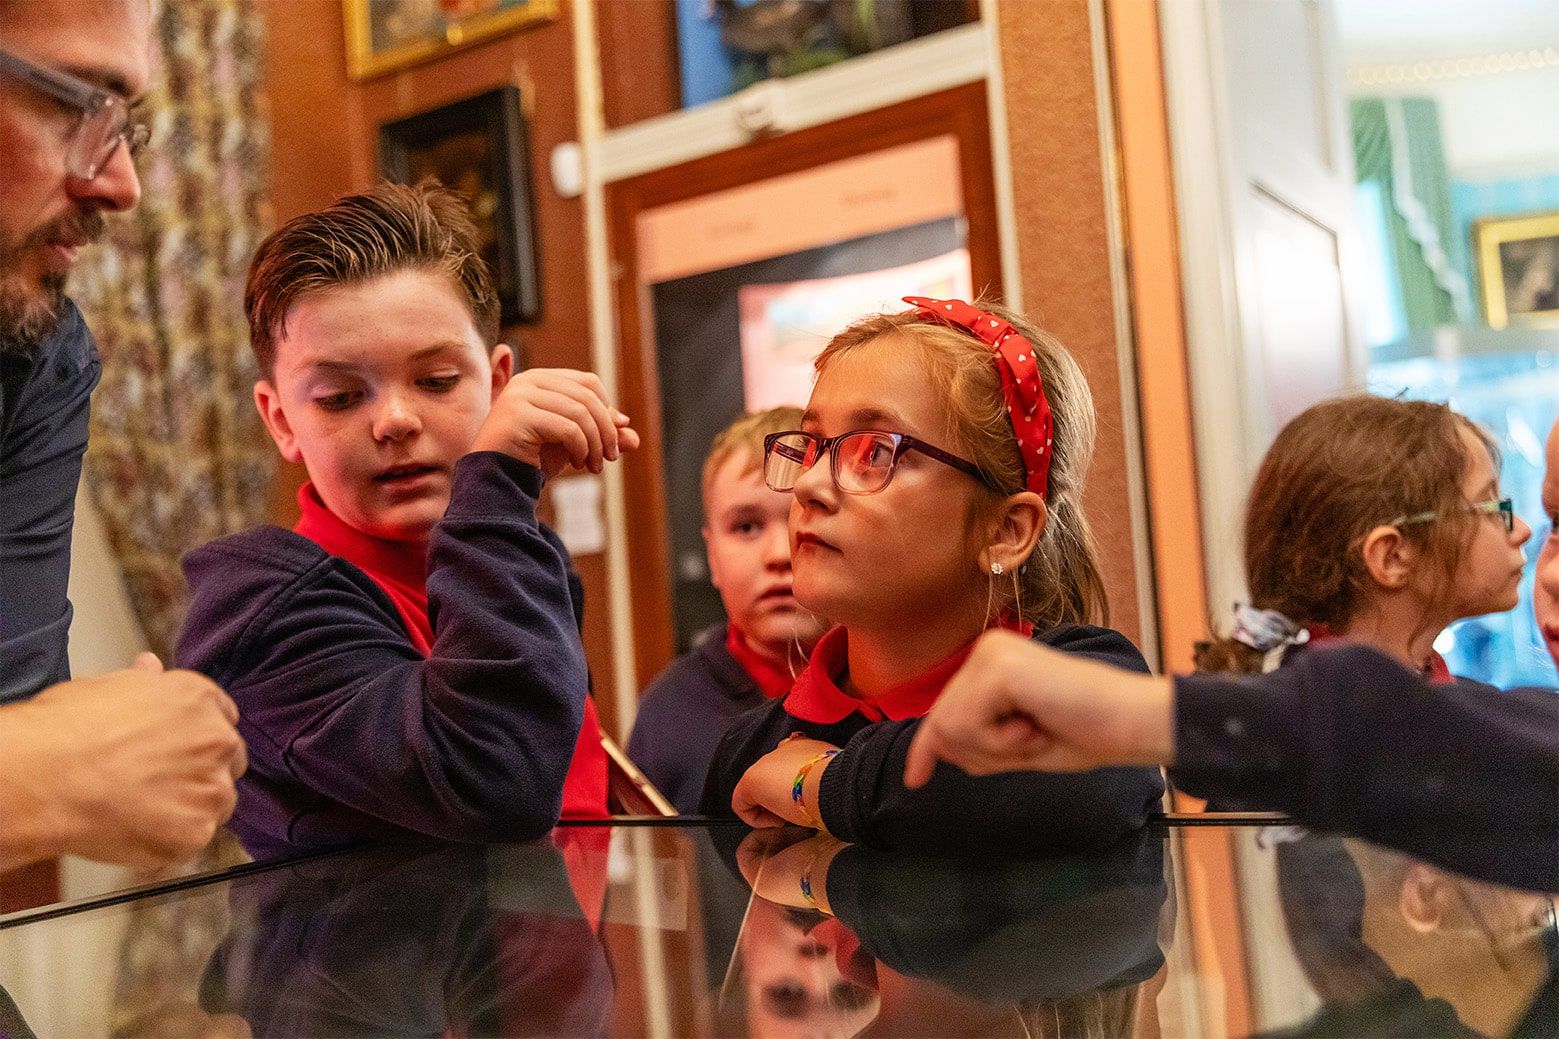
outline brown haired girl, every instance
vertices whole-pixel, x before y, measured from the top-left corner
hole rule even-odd
[[[1008,311],[956,301],[910,298],[911,311],[861,320],[837,335],[817,360],[818,378],[800,429],[768,437],[765,474],[771,488],[794,492],[790,521],[795,597],[804,607],[835,622],[786,698],[738,723],[717,750],[702,803],[708,814],[736,813],[752,825],[806,824],[852,842],[933,850],[1047,851],[1105,844],[1142,823],[1163,790],[1160,774],[1151,768],[1105,770],[1080,777],[1028,776],[976,779],[945,769],[926,788],[908,792],[900,782],[905,754],[918,722],[983,631],[1001,626],[1062,649],[1144,672],[1147,665],[1125,637],[1105,627],[1106,605],[1080,495],[1093,444],[1094,414],[1083,374],[1061,345]]]
[[[1454,620],[1513,608],[1530,530],[1498,492],[1498,451],[1483,430],[1445,405],[1356,394],[1323,402],[1303,411],[1280,432],[1261,464],[1250,495],[1245,524],[1245,555],[1251,606],[1238,608],[1232,634],[1198,648],[1197,667],[1209,671],[1261,671],[1269,655],[1306,641],[1344,640],[1375,647],[1430,678],[1450,678],[1432,644],[1437,635]]]

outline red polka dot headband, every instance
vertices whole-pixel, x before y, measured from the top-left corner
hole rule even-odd
[[[1005,320],[961,300],[939,300],[920,297],[903,297],[921,317],[970,333],[990,347],[1000,379],[1009,417],[1026,471],[1025,489],[1045,497],[1052,454],[1053,426],[1052,412],[1044,390],[1033,345]]]

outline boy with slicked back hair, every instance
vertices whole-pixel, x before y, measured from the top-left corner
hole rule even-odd
[[[245,303],[261,374],[254,400],[283,458],[306,465],[310,479],[299,492],[301,519],[292,531],[267,526],[214,541],[184,560],[193,598],[176,659],[223,682],[239,706],[252,765],[240,788],[233,828],[254,856],[417,835],[471,842],[531,839],[549,830],[561,816],[604,816],[606,772],[579,633],[583,594],[563,544],[535,515],[544,480],[567,468],[596,472],[639,442],[626,417],[608,405],[597,377],[568,369],[513,371],[513,352],[498,341],[497,301],[470,216],[457,198],[440,187],[383,185],[292,221],[262,243],[250,267]]]

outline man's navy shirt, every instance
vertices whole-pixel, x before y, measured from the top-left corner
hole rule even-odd
[[[69,677],[67,638],[72,612],[67,593],[75,500],[87,442],[90,396],[101,375],[101,360],[77,307],[66,300],[59,327],[31,353],[0,349],[0,703],[21,699]]]

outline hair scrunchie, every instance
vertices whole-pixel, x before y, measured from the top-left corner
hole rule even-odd
[[[1259,652],[1268,653],[1276,649],[1306,641],[1304,629],[1277,610],[1258,609],[1248,604],[1236,603],[1234,607],[1234,624],[1230,634],[1230,638]]]

